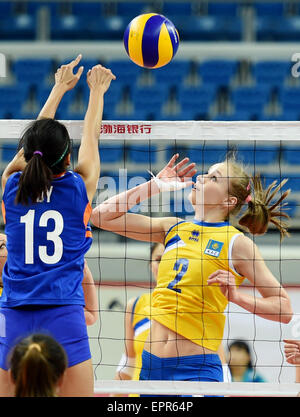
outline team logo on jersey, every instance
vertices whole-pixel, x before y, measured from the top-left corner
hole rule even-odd
[[[197,242],[199,241],[199,237],[200,233],[198,230],[193,230],[191,233],[191,237],[190,235],[189,240]]]
[[[224,244],[225,243],[221,242],[210,239],[208,243],[204,252],[205,254],[216,257],[219,257],[221,251]]]

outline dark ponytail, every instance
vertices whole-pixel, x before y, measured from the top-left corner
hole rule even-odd
[[[43,198],[50,188],[53,175],[62,173],[66,168],[66,162],[65,158],[71,151],[71,144],[67,129],[64,125],[53,119],[43,119],[34,121],[27,129],[20,140],[19,148],[23,147],[24,151],[24,157],[27,164],[19,179],[19,187],[16,196],[16,202],[25,205],[29,204],[29,200],[34,203]]]
[[[49,336],[41,334],[36,334],[20,341],[15,347],[12,352],[10,361],[12,377],[15,385],[15,397],[52,397],[56,396],[56,390],[59,379],[62,377],[67,366],[67,361],[65,352],[61,345]]]

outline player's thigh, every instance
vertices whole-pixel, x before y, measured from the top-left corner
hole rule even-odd
[[[94,396],[94,376],[93,371],[92,360],[90,359],[76,365],[69,367],[65,373],[61,387],[58,394],[62,397],[87,397]]]
[[[13,384],[12,384],[9,371],[4,370],[0,368],[0,397],[10,397],[14,396]]]

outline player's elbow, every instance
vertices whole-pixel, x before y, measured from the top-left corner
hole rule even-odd
[[[284,304],[283,308],[281,312],[281,322],[285,324],[289,324],[293,317],[293,312],[290,300],[286,298],[285,297],[283,304]]]

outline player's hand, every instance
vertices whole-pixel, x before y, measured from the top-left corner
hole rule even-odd
[[[111,81],[116,79],[115,75],[111,72],[111,70],[104,67],[99,64],[99,65],[94,66],[91,70],[88,71],[87,76],[87,82],[90,89],[91,90],[95,89],[99,89],[104,93],[107,91],[110,85]]]
[[[284,351],[286,359],[287,362],[294,365],[300,365],[300,341],[294,340],[283,340],[285,344],[284,345]]]
[[[175,163],[179,156],[179,154],[175,154],[170,160],[166,166],[158,173],[156,177],[159,188],[163,191],[172,191],[177,190],[188,187],[193,185],[192,177],[196,174],[197,170],[195,167],[196,163],[189,163],[189,158],[185,158],[179,162],[175,166]]]
[[[235,278],[233,274],[228,271],[224,270],[217,270],[208,277],[207,284],[210,285],[214,284],[218,284],[221,291],[224,296],[231,302],[236,302],[238,295]]]
[[[73,73],[74,69],[79,63],[83,55],[79,54],[76,59],[75,59],[68,64],[64,65],[61,66],[57,71],[55,75],[55,85],[59,86],[66,91],[73,89],[75,87],[81,76],[84,68],[83,66],[79,67],[76,73],[75,74]]]

